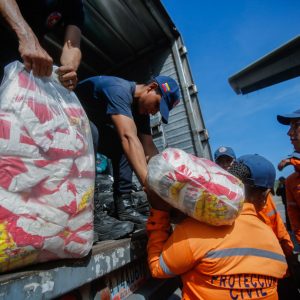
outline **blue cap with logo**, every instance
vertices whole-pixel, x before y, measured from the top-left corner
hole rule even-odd
[[[220,146],[222,147],[220,147],[215,151],[214,156],[215,161],[221,156],[228,156],[234,159],[236,159],[236,156],[232,148],[230,147]]]
[[[277,115],[277,118],[278,122],[284,125],[289,125],[291,121],[292,120],[296,119],[300,119],[300,109],[297,110],[290,114],[281,115]]]
[[[176,81],[170,77],[166,76],[158,76],[153,79],[158,83],[160,91],[162,95],[162,98],[160,104],[160,112],[162,117],[162,121],[166,124],[168,123],[169,112],[180,102],[180,98],[179,87]]]
[[[246,183],[250,184],[254,186],[265,188],[273,188],[275,180],[276,174],[275,168],[271,162],[265,158],[257,154],[247,154],[249,155],[244,155],[238,158],[237,161],[247,166],[249,169],[251,173],[251,178],[248,178]]]

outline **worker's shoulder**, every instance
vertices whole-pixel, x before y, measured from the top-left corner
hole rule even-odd
[[[179,230],[184,232],[187,237],[194,238],[206,238],[204,239],[210,238],[225,237],[228,233],[232,231],[234,224],[230,225],[216,226],[212,225],[202,222],[190,217],[187,217],[187,218],[178,224],[177,224],[175,228],[179,231]]]
[[[300,177],[300,173],[299,172],[295,172],[291,174],[286,178],[286,185],[289,183],[296,181],[299,182]]]

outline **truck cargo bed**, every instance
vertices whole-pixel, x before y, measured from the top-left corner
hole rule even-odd
[[[40,264],[5,274],[0,276],[0,299],[51,299],[57,297],[106,275],[131,263],[139,262],[139,260],[145,261],[146,253],[146,235],[144,231],[136,233],[130,238],[120,240],[106,241],[100,242],[94,245],[90,255],[81,259],[70,259]]]

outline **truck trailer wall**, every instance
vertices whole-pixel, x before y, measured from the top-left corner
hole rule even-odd
[[[149,54],[143,58],[126,67],[119,71],[113,72],[118,76],[138,82],[146,82],[152,77],[159,75],[165,75],[174,78],[180,85],[181,102],[171,111],[168,124],[163,124],[159,113],[151,117],[151,124],[154,141],[160,151],[168,147],[173,147],[182,149],[189,153],[202,157],[210,158],[210,150],[208,142],[208,138],[200,112],[200,108],[196,91],[194,90],[195,86],[190,75],[185,72],[188,71],[183,68],[183,60],[179,52],[176,40],[172,46],[167,46]],[[184,59],[187,61],[186,54],[183,54]]]
[[[179,82],[181,90],[181,103],[170,113],[170,121],[168,125],[161,124],[159,115],[152,118],[152,130],[155,142],[159,150],[169,147],[176,147],[201,157],[211,158],[211,153],[208,141],[208,134],[202,116],[196,87],[193,81],[188,61],[186,48],[183,43],[181,36],[160,1],[154,0],[129,1],[121,0],[84,0],[85,24],[83,32],[81,45],[83,58],[79,73],[81,79],[91,76],[100,75],[112,75],[139,82],[146,82],[152,77],[160,74],[170,76]],[[61,37],[57,34],[47,37],[48,46],[53,50],[53,56],[57,55]]]

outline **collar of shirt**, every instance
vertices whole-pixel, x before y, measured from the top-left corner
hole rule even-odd
[[[247,202],[243,204],[243,208],[241,214],[242,215],[253,215],[257,216],[256,210],[255,209],[254,204],[250,203],[247,203]]]

